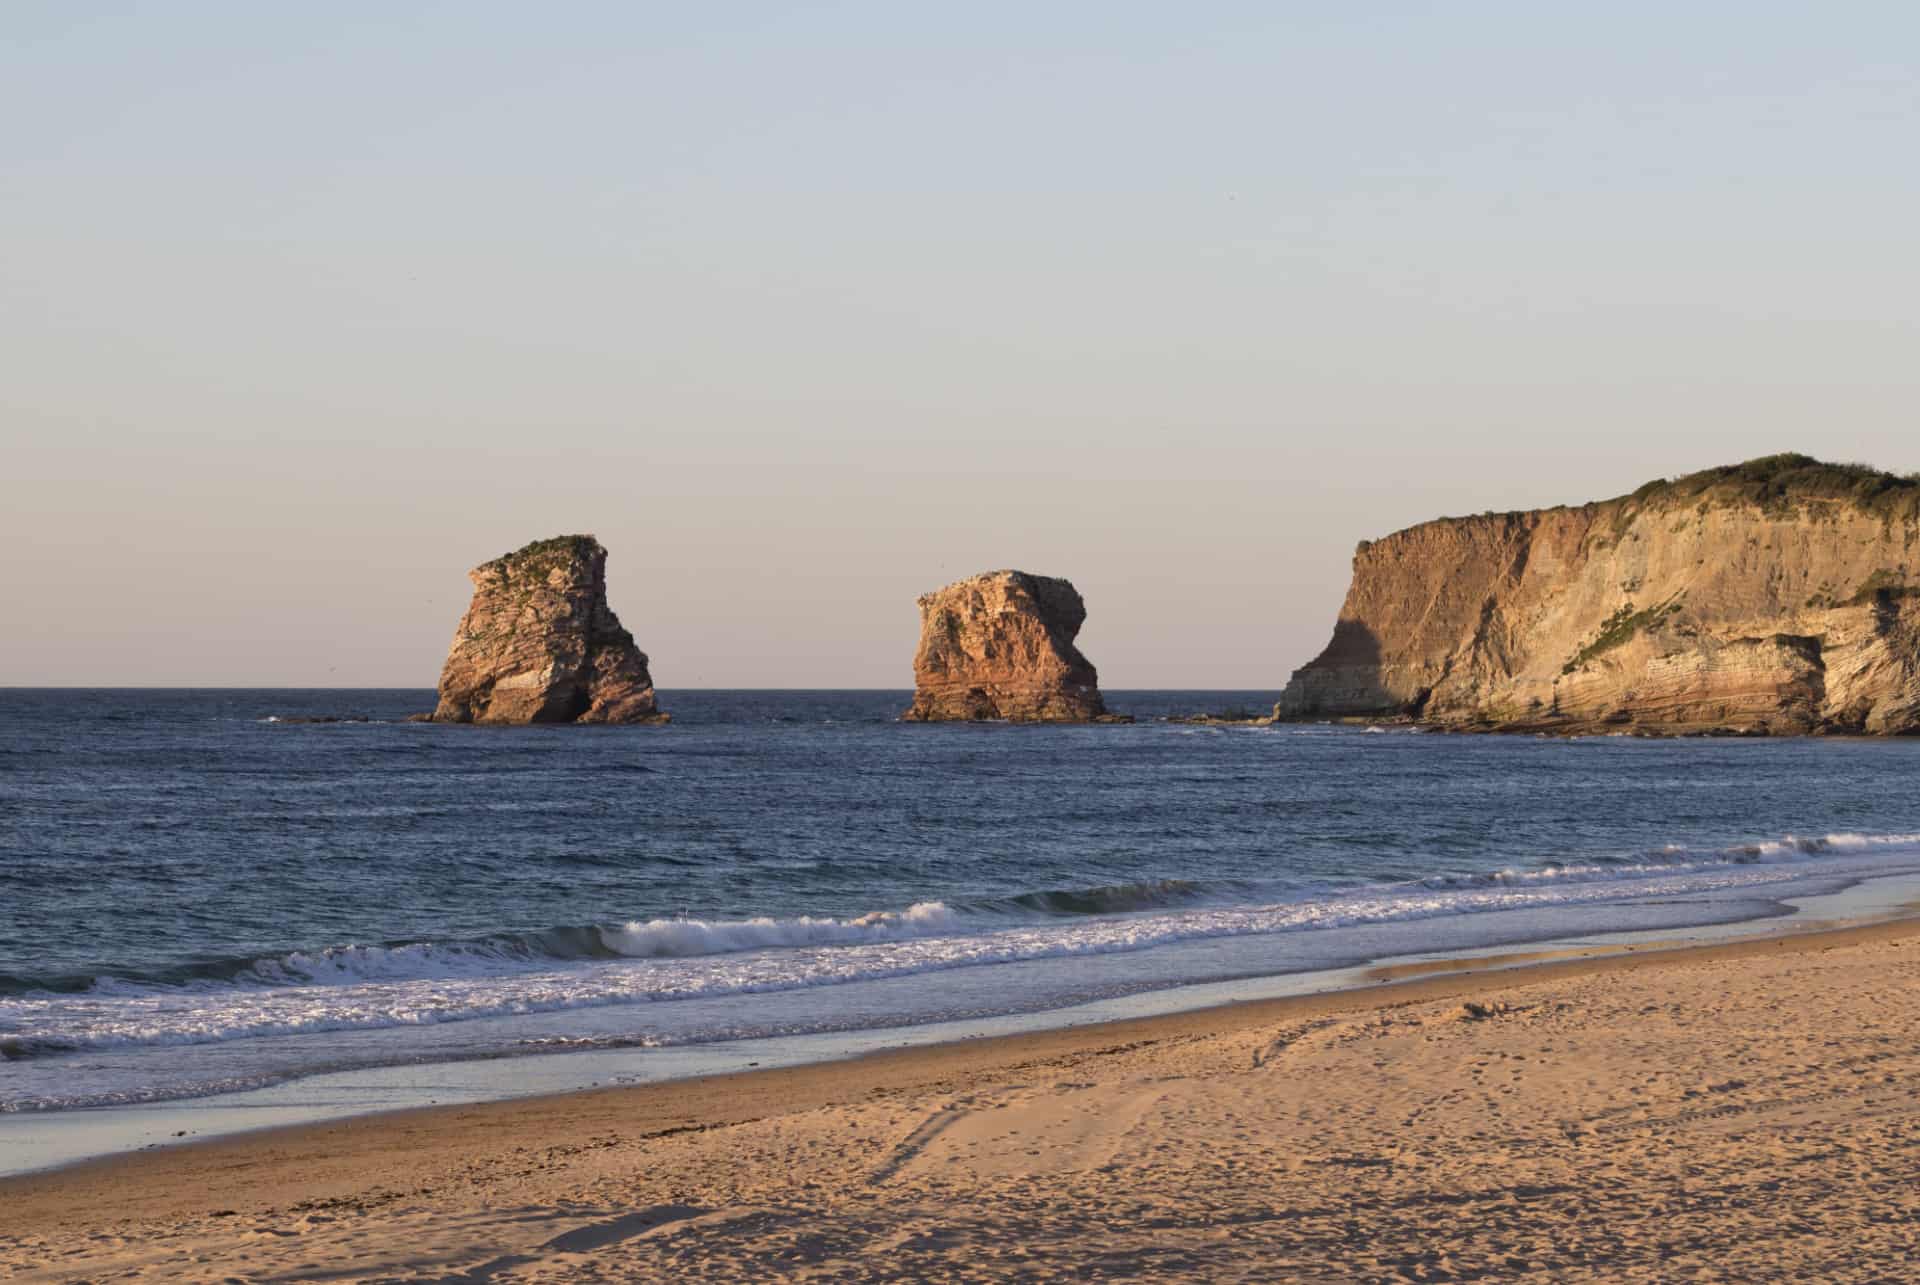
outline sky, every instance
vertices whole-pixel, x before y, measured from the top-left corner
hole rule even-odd
[[[8,0],[0,32],[0,685],[432,686],[467,597],[469,567],[540,536],[591,531],[609,548],[610,601],[672,687],[910,687],[919,593],[1001,566],[1072,578],[1090,608],[1080,642],[1109,688],[1278,689],[1329,637],[1357,542],[1439,515],[1582,502],[1686,471],[1784,450],[1920,470],[1920,165],[1920,7],[1902,3],[1089,3],[243,3]]]

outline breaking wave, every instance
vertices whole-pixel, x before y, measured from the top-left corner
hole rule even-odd
[[[1920,834],[1793,836],[1703,851],[1676,845],[1620,858],[1486,872],[1452,873],[1343,890],[1236,881],[1163,880],[1033,892],[961,903],[918,902],[901,911],[877,910],[846,918],[810,916],[715,920],[683,916],[492,935],[473,939],[342,945],[270,956],[202,960],[155,972],[42,976],[0,974],[0,999],[68,994],[137,995],[156,991],[330,986],[517,976],[561,965],[621,961],[667,961],[772,951],[852,949],[964,937],[985,940],[1020,938],[1057,920],[1113,921],[1102,928],[1054,929],[1060,940],[1156,941],[1220,935],[1228,924],[1238,933],[1396,918],[1413,913],[1469,913],[1482,907],[1470,897],[1443,912],[1424,894],[1536,889],[1558,901],[1572,895],[1546,889],[1599,884],[1604,895],[1617,895],[1618,886],[1682,872],[1797,862],[1838,854],[1907,848],[1920,852]]]
[[[979,929],[989,919],[1120,914],[1220,897],[1249,886],[1237,883],[1203,884],[1178,879],[1036,892],[951,906],[935,901],[915,903],[903,911],[874,911],[848,918],[813,916],[711,920],[685,916],[494,935],[475,939],[342,945],[263,958],[250,956],[198,961],[152,972],[34,977],[0,974],[0,996],[38,992],[67,993],[153,987],[203,987],[208,984],[296,986],[517,973],[546,962],[587,960],[683,958],[797,947],[853,946],[942,936]]]
[[[1800,877],[1804,864],[1839,853],[1920,851],[1920,835],[1794,837],[1703,853],[1670,847],[1641,860],[1430,878],[1256,903],[1223,901],[1229,890],[1174,881],[1031,894],[954,909],[937,901],[849,918],[664,919],[461,942],[422,942],[298,952],[172,979],[99,978],[84,988],[38,988],[0,998],[0,1059],[15,1061],[81,1051],[206,1044],[265,1037],[422,1026],[471,1020],[834,986],[993,964],[1135,952],[1182,942],[1318,930],[1529,908],[1574,906],[1630,898],[1766,894],[1766,885]]]
[[[1676,845],[1613,860],[1596,859],[1578,863],[1548,862],[1537,868],[1429,876],[1419,881],[1424,887],[1437,888],[1512,886],[1581,880],[1630,880],[1679,869],[1783,863],[1824,856],[1906,848],[1920,849],[1920,834],[1867,835],[1856,833],[1836,833],[1823,836],[1785,836],[1778,840],[1745,843],[1707,851]]]

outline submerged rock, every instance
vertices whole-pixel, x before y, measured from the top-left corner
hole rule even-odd
[[[1581,506],[1432,521],[1358,547],[1351,587],[1327,649],[1293,675],[1275,710],[1283,718],[1406,716],[1427,724],[1468,729],[1736,735],[1920,732],[1920,480],[1786,454],[1646,485],[1631,495]]]
[[[1255,727],[1272,725],[1276,720],[1269,714],[1258,714],[1242,709],[1235,710],[1166,715],[1162,721],[1171,724],[1208,726]]]
[[[974,576],[918,598],[923,628],[915,661],[916,690],[913,704],[903,717],[910,721],[1006,720],[1020,722],[1131,721],[1107,713],[1093,666],[1072,643],[1087,616],[1083,600],[1069,581],[1008,570]]]
[[[592,535],[571,535],[539,541],[477,567],[468,574],[476,589],[468,609],[458,626],[439,683],[439,700],[433,722],[511,724],[556,723],[664,723],[669,717],[658,711],[647,658],[607,604],[604,571],[607,552]]]

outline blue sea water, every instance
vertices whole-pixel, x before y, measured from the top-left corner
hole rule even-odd
[[[1030,1012],[1187,983],[1333,968],[1377,958],[1597,933],[1731,922],[1779,913],[1781,900],[1920,869],[1920,742],[1859,740],[1677,741],[1471,737],[1337,726],[1204,727],[1163,722],[1168,713],[1269,706],[1271,693],[1109,692],[1132,726],[903,725],[908,692],[688,691],[663,693],[668,728],[473,728],[405,723],[433,701],[428,691],[72,691],[0,690],[0,1112],[210,1096],[325,1071],[587,1048],[653,1048]],[[365,715],[367,722],[289,722],[312,715]]]

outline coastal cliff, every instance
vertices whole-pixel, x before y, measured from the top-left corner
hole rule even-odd
[[[1759,734],[1920,732],[1920,480],[1786,454],[1649,484],[1628,496],[1581,506],[1432,521],[1359,546],[1349,592],[1327,649],[1293,675],[1274,710],[1278,719],[1395,716],[1461,729]]]
[[[1117,721],[1105,710],[1094,667],[1073,643],[1087,616],[1083,600],[1069,581],[1008,570],[981,574],[918,598],[923,629],[915,659],[916,692],[912,706],[903,717],[909,721],[1005,720],[1020,722],[1062,722]]]
[[[553,723],[663,723],[669,717],[658,711],[647,658],[607,604],[605,585],[606,550],[592,535],[571,535],[538,541],[471,570],[474,597],[458,626],[439,683],[434,722],[512,724]]]

